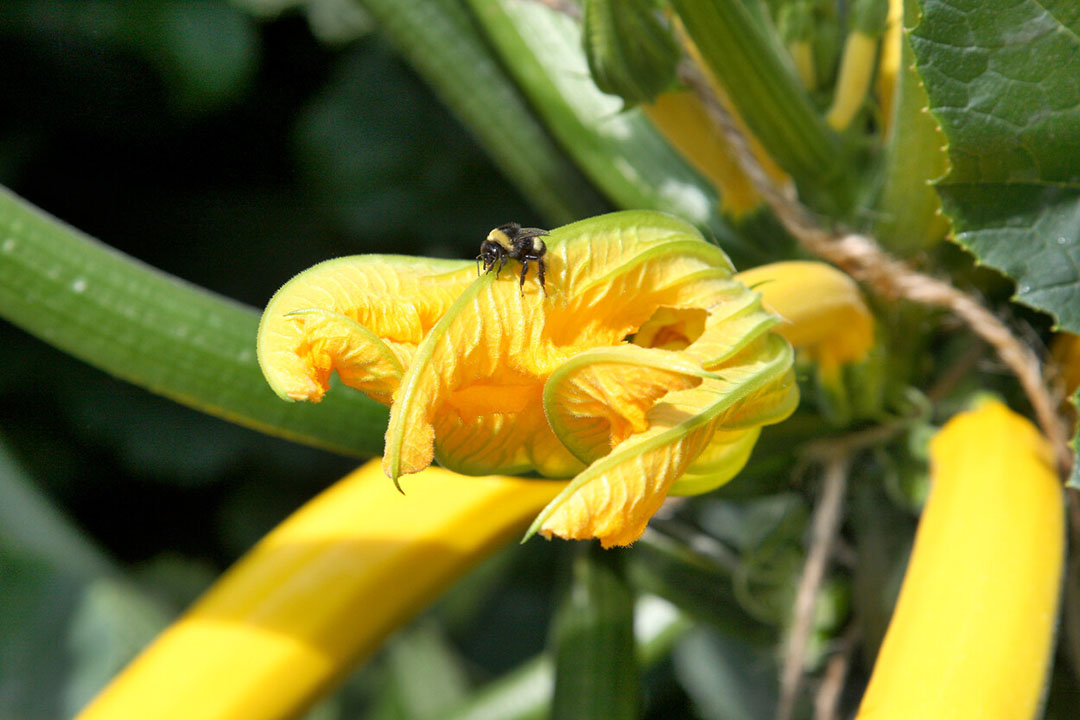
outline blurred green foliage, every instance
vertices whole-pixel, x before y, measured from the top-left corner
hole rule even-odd
[[[450,110],[400,55],[416,62],[408,28],[375,28],[395,11],[393,2],[340,0],[6,0],[0,14],[0,182],[39,207],[151,266],[259,309],[289,276],[329,257],[374,251],[469,258],[489,228],[510,220],[547,227],[543,211],[520,196],[530,185],[505,176],[508,161],[458,106]],[[845,530],[857,547],[845,549],[819,596],[808,664],[818,670],[829,644],[857,617],[867,655],[854,673],[858,685],[884,630],[927,484],[925,445],[934,423],[983,389],[1018,396],[1009,378],[971,371],[941,392],[935,414],[912,388],[929,386],[942,367],[965,367],[972,339],[918,308],[875,307],[886,336],[866,367],[853,369],[845,414],[832,412],[809,367],[799,368],[806,399],[794,418],[765,432],[745,472],[731,484],[657,519],[635,549],[616,561],[564,543],[533,542],[501,552],[472,573],[308,715],[311,720],[546,717],[556,675],[596,687],[624,687],[639,670],[642,717],[770,718],[778,691],[776,655],[802,563],[815,483],[791,484],[802,442],[873,423],[903,423],[889,449],[861,457]],[[68,718],[231,562],[305,500],[353,468],[355,461],[280,440],[197,412],[107,376],[0,320],[0,698],[0,719]],[[766,210],[735,221],[719,214],[712,190],[641,115],[617,114],[582,72],[511,89],[523,108],[531,88],[539,133],[550,132],[552,174],[597,187],[548,195],[551,208],[570,195],[591,209],[612,201],[688,207],[740,264],[793,255],[791,240]],[[481,49],[485,32],[500,31],[505,75],[521,82],[542,58],[557,70],[564,57],[535,56],[504,31],[517,15],[562,33],[531,44],[578,42],[576,24],[543,8],[503,2],[437,0],[451,23],[466,18]],[[829,2],[801,8],[818,19],[813,38],[820,89],[829,86],[838,53],[839,20]],[[1002,279],[977,270],[955,249],[938,246],[926,252],[959,283],[1001,300],[1012,291]],[[1076,692],[1074,675],[1058,670],[1049,706],[1061,718]],[[567,662],[603,642],[623,666]],[[574,592],[605,599],[615,611],[588,604],[595,616],[573,611]],[[836,140],[815,122],[818,153],[831,158]],[[800,112],[812,117],[825,102],[815,95]],[[878,117],[864,123],[877,142]],[[652,184],[654,169],[675,182]],[[648,140],[646,153],[625,128]],[[767,2],[774,13],[795,3]]]

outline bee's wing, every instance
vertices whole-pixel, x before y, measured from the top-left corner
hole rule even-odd
[[[545,235],[550,235],[549,231],[538,228],[521,228],[518,236],[530,238]]]

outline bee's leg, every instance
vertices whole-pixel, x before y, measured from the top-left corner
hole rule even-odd
[[[522,259],[522,268],[519,283],[520,290],[522,297],[524,294],[523,288],[526,276],[528,269],[529,259]]]
[[[542,257],[537,259],[538,271],[538,279],[544,295],[546,298],[545,273],[545,263]]]
[[[496,278],[498,280],[499,274],[505,265],[507,261],[507,255],[502,255],[499,260],[498,268],[496,270]]]
[[[480,259],[479,255],[476,259],[477,274],[479,278],[481,273],[480,266]]]

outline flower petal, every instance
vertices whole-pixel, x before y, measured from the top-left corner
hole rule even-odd
[[[873,318],[854,280],[848,275],[825,263],[809,261],[789,261],[770,264],[739,273],[737,279],[762,293],[765,305],[785,320],[775,331],[786,338],[797,348],[805,351],[822,366],[823,373],[834,372],[840,365],[861,361],[874,344],[874,325]]]
[[[797,401],[797,392],[791,367],[792,351],[787,342],[773,335],[764,335],[756,345],[740,356],[744,363],[726,366],[719,379],[704,379],[697,388],[670,393],[648,412],[649,430],[631,436],[579,475],[537,517],[527,535],[539,532],[547,537],[555,535],[569,539],[599,537],[605,547],[630,544],[639,537],[671,487],[708,445],[717,429],[724,427],[728,415],[750,415],[755,399],[761,394],[771,397],[779,393],[788,400],[783,403],[769,402],[771,410],[763,421],[775,422],[793,411]]]
[[[447,412],[469,415],[516,413],[525,407],[536,381],[533,376],[514,367],[509,358],[522,356],[537,343],[530,330],[543,327],[539,287],[527,285],[528,294],[519,293],[516,281],[512,291],[492,273],[486,273],[477,279],[461,294],[419,346],[394,398],[386,436],[384,471],[392,479],[424,469],[434,458],[435,418]],[[487,392],[473,392],[473,386],[483,386]],[[481,400],[487,404],[482,411],[475,404]],[[456,407],[450,404],[454,398],[458,401]]]
[[[468,287],[418,346],[394,396],[384,459],[385,472],[393,478],[425,468],[437,454],[459,470],[471,472],[524,471],[527,457],[542,474],[576,472],[581,466],[555,444],[549,428],[539,422],[540,392],[549,375],[574,355],[593,348],[620,344],[662,306],[699,307],[747,292],[730,278],[731,264],[720,249],[709,244],[692,225],[660,213],[631,211],[593,218],[553,230],[546,238],[547,293],[532,281],[521,283],[516,273],[484,275]],[[472,441],[466,437],[468,427],[495,434]],[[467,457],[472,449],[497,466],[488,468],[477,458]],[[535,432],[510,437],[511,428],[532,428]]]
[[[721,431],[715,432],[708,446],[676,481],[669,490],[670,495],[690,496],[708,492],[728,482],[745,466],[760,434],[760,427],[753,427],[745,430]]]
[[[644,348],[634,345],[624,345],[582,352],[558,368],[550,377],[544,388],[543,403],[548,422],[556,435],[573,454],[585,462],[594,462],[631,435],[648,429],[647,412],[661,397],[674,390],[688,389],[700,384],[702,377],[717,377],[703,370],[693,359],[671,351]]]
[[[435,438],[435,457],[440,465],[457,472],[470,475],[494,472],[501,474],[514,474],[535,470],[546,477],[569,478],[583,470],[585,465],[570,453],[553,433],[545,418],[537,387],[536,398],[521,413],[497,413],[474,415],[467,419],[458,414],[447,412],[438,414],[434,420]]]
[[[319,402],[329,387],[330,373],[335,370],[345,384],[360,390],[377,401],[387,405],[403,374],[404,345],[393,349],[367,328],[342,315],[317,309],[306,309],[288,313],[283,317],[295,322],[302,339],[294,355],[304,363],[305,373],[290,377],[290,384],[279,386],[289,400],[304,400]],[[281,377],[272,371],[267,376]]]
[[[294,277],[273,296],[262,316],[257,344],[259,362],[272,389],[285,400],[320,400],[326,390],[331,370],[338,370],[345,381],[384,402],[400,374],[400,366],[464,288],[474,279],[474,263],[387,255],[367,255],[328,260]]]

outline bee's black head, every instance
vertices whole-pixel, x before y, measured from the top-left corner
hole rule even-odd
[[[500,258],[506,254],[506,250],[501,245],[498,241],[490,239],[490,235],[489,238],[483,242],[480,249],[480,253],[477,257],[478,261],[482,262],[485,271],[490,270]]]

